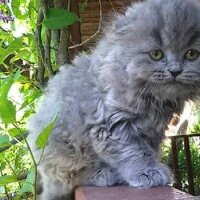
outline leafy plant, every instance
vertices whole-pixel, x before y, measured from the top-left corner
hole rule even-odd
[[[198,105],[197,103],[195,107],[194,105],[194,112],[196,119],[191,129],[191,132],[200,133],[200,105],[198,102]]]
[[[49,8],[46,13],[44,22],[43,22],[46,27],[50,29],[58,29],[71,25],[79,20],[78,16],[71,12],[67,11],[64,9],[53,8]]]
[[[3,197],[7,199],[36,199],[36,189],[37,169],[38,163],[34,159],[33,154],[26,140],[28,134],[26,130],[26,123],[29,116],[35,112],[35,107],[39,98],[42,94],[43,88],[48,78],[52,76],[57,69],[57,64],[59,64],[57,57],[63,53],[63,58],[67,57],[64,61],[59,61],[66,63],[70,59],[67,56],[68,51],[62,49],[68,49],[69,43],[63,44],[62,38],[55,41],[50,35],[54,33],[60,34],[61,29],[69,36],[69,26],[80,20],[75,14],[71,12],[64,6],[61,8],[54,8],[47,4],[46,8],[42,7],[41,1],[27,0],[13,0],[10,2],[3,0],[0,3],[0,69],[0,198]],[[44,152],[49,137],[56,121],[56,115],[39,135],[36,141],[36,145]],[[62,43],[57,43],[58,40]]]
[[[200,190],[200,178],[199,180],[200,174],[200,149],[199,144],[200,140],[193,138],[191,138],[190,141],[190,147],[192,163],[192,170],[194,182],[195,192],[197,194],[199,194]],[[179,142],[178,161],[179,177],[180,179],[181,189],[187,192],[189,192],[189,188],[188,181],[186,164],[185,151],[182,138],[178,140],[181,142]],[[166,162],[164,163],[169,164],[168,162],[169,156],[171,153],[171,146],[169,143],[165,142],[163,146],[163,162]],[[171,165],[171,163],[169,167],[173,167]]]
[[[4,101],[1,101],[2,107],[0,106],[1,125],[0,146],[0,155],[1,161],[0,169],[1,173],[0,182],[0,187],[4,186],[4,192],[6,192],[6,195],[9,199],[9,194],[13,189],[18,197],[23,197],[26,193],[30,193],[34,194],[36,200],[36,185],[37,167],[39,163],[36,163],[32,152],[26,140],[26,135],[24,135],[25,128],[25,124],[27,117],[24,117],[24,115],[28,116],[27,111],[28,109],[29,114],[35,106],[35,102],[41,93],[36,89],[34,89],[32,95],[25,93],[24,96],[24,101],[21,101],[21,104],[17,104],[8,96],[9,92],[16,82],[23,79],[19,73],[19,70],[13,75],[9,76],[2,81],[0,89],[0,96]],[[56,120],[56,116],[44,129],[39,135],[36,141],[36,145],[44,150],[48,142],[48,139],[52,130]],[[22,114],[18,117],[16,112],[22,112]],[[22,178],[21,177],[24,172],[26,172],[26,176]],[[25,91],[22,89],[25,85],[21,85],[21,91]],[[11,105],[12,110],[6,106]],[[17,141],[19,137],[21,137],[21,141]],[[18,187],[14,183],[18,182]],[[5,148],[10,150],[6,151],[5,152]],[[16,144],[12,142],[16,140]],[[33,108],[29,110],[28,107]],[[24,162],[27,162],[24,166]],[[6,103],[3,105],[5,101]],[[10,183],[12,186],[10,187]]]

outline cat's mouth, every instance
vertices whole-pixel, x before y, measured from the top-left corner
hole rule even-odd
[[[173,84],[183,84],[185,81],[182,79],[178,77],[171,77],[171,80],[168,82],[171,82]],[[191,82],[191,81],[190,80],[190,82]]]
[[[200,92],[200,85],[199,81],[194,81],[190,79],[186,79],[180,78],[176,77],[178,78],[172,78],[167,80],[163,80],[163,82],[158,82],[155,84],[155,88],[151,91],[153,96],[154,95],[156,96],[160,99],[172,99],[181,97],[185,97],[190,98],[192,95]]]
[[[200,73],[191,71],[187,71],[176,73],[169,73],[165,71],[155,71],[151,77],[150,76],[150,80],[154,80],[152,81],[158,84],[183,84],[190,85],[196,83],[194,82],[198,83],[199,86],[200,84]]]
[[[171,85],[176,84],[181,84],[182,82],[182,80],[178,79],[175,77],[169,77],[171,78],[158,79],[154,80],[155,83],[160,84],[166,85],[169,84]]]
[[[182,84],[183,85],[189,85],[194,84],[195,80],[190,79],[192,78],[188,79],[190,78],[184,78],[180,77],[176,76],[178,77],[169,77],[162,79],[157,79],[154,81],[158,84],[164,84],[164,85],[168,84],[173,85],[178,85],[176,84],[180,85]],[[197,80],[196,82],[198,82]]]

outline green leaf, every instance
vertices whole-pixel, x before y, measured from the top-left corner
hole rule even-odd
[[[30,57],[31,53],[31,51],[30,53],[27,49],[23,49],[25,50],[22,50],[19,52],[13,57],[12,58],[10,61],[10,63],[12,63],[18,60],[22,59],[23,60],[28,60],[25,58]]]
[[[7,146],[10,146],[11,144],[9,138],[9,136],[7,135],[0,135],[0,148]]]
[[[16,122],[16,108],[12,102],[12,101],[9,100],[5,98],[2,98],[0,101],[0,115],[3,122],[4,123],[11,123]]]
[[[31,169],[27,177],[25,182],[20,190],[21,195],[23,193],[29,192],[33,192],[34,190],[35,176],[35,168],[34,168],[32,169]]]
[[[36,142],[35,142],[37,147],[43,149],[47,146],[49,137],[52,131],[56,121],[57,117],[57,114],[55,118],[54,116],[54,118],[42,131],[39,135],[36,140]]]
[[[16,177],[17,176],[11,175],[4,175],[6,176],[1,176],[0,179],[0,186],[2,186],[6,185],[10,183],[17,182],[18,181]]]
[[[14,81],[14,77],[13,76],[9,76],[8,78],[4,80],[1,86],[0,91],[0,97],[3,98],[7,98],[8,93]]]
[[[17,154],[14,161],[15,170],[20,169],[20,163],[21,159],[19,159],[23,156],[19,154]]]
[[[8,131],[8,132],[11,137],[15,137],[20,135],[21,131],[20,133],[20,129],[16,128],[10,128]]]
[[[26,110],[20,120],[21,121],[23,121],[28,122],[26,121],[29,116],[34,113],[32,110]]]
[[[71,12],[67,11],[63,9],[53,8],[49,8],[46,13],[46,14],[43,24],[49,29],[59,29],[73,24],[78,21],[79,21],[79,19],[77,15]]]
[[[20,108],[20,110],[24,108],[25,107],[30,104],[39,97],[41,96],[41,94],[40,90],[36,90],[32,91],[32,92],[28,97],[27,96],[25,100],[22,104]]]
[[[20,0],[12,0],[11,2],[12,10],[16,18],[25,20],[27,17],[27,12],[26,14],[22,14],[19,8],[20,8],[21,5],[19,4],[21,3]]]
[[[18,71],[13,75],[12,75],[5,79],[1,85],[0,92],[0,98],[7,98],[8,93],[13,83],[17,80],[18,80],[21,75],[20,72],[21,74],[20,70],[16,70]]]
[[[29,2],[28,7],[28,13],[30,20],[31,18],[30,24],[30,26],[32,21],[36,22],[36,17],[38,13],[37,14],[38,3],[40,2],[36,1],[33,1],[33,0]]]
[[[5,123],[9,123],[16,122],[16,108],[12,101],[8,100],[7,97],[10,89],[14,82],[19,79],[20,75],[21,77],[20,70],[16,70],[18,71],[13,75],[12,75],[5,79],[1,85],[0,90],[0,116],[4,124]]]
[[[3,63],[6,58],[11,54],[14,54],[15,56],[16,52],[20,52],[22,48],[23,49],[25,48],[24,45],[23,39],[25,38],[21,37],[18,37],[20,38],[15,38],[13,41],[9,42],[9,44],[7,48],[0,48],[0,53],[1,51],[0,58],[0,63]]]
[[[15,73],[14,76],[14,81],[17,81],[21,76],[21,72],[19,68]]]
[[[0,53],[1,51],[0,58],[0,64],[3,64],[3,62],[9,54],[8,55],[5,49],[0,47]]]
[[[21,37],[14,39],[9,45],[7,49],[10,50],[7,52],[13,53],[13,51],[17,51],[18,49],[18,52],[20,48],[24,48],[24,38],[22,35]]]

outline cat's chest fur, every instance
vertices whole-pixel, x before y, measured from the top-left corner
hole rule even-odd
[[[126,110],[121,110],[115,107],[108,107],[105,113],[105,121],[106,125],[111,133],[113,137],[120,139],[121,141],[130,140],[137,140],[137,138],[144,138],[144,142],[145,141],[157,151],[161,142],[164,137],[164,132],[172,116],[173,112],[179,112],[178,106],[174,107],[168,102],[157,102],[155,106],[155,102],[146,103],[141,109],[139,113],[134,113],[130,111]],[[182,105],[181,108],[182,110]]]

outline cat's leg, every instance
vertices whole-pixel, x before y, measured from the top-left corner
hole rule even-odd
[[[41,165],[40,167],[40,171],[42,179],[42,186],[43,190],[41,195],[39,196],[39,200],[71,200],[72,191],[72,187],[70,183],[69,184],[70,179],[70,177],[68,182],[67,178],[65,181],[65,177],[64,173],[62,177],[57,177],[57,173],[48,173],[50,172],[49,169],[42,169]],[[53,172],[52,170],[51,172]]]
[[[104,163],[102,163],[97,166],[93,166],[92,168],[88,168],[88,169],[85,173],[83,180],[80,184],[83,185],[103,186],[109,186],[120,185],[125,184],[124,180],[122,179],[120,175],[117,171],[117,170],[112,168],[106,164]]]
[[[41,176],[41,180],[43,191],[41,195],[40,200],[71,200],[70,196],[71,198],[72,191],[75,185],[74,184],[74,177],[76,177],[77,172],[83,166],[79,166],[78,162],[75,166],[76,160],[76,155],[73,150],[73,152],[68,149],[70,148],[66,148],[66,150],[61,151],[62,144],[58,143],[51,146],[47,146],[46,150],[38,167],[39,172]]]
[[[52,164],[48,159],[47,161],[42,163],[40,167],[40,172],[42,177],[43,191],[41,195],[40,200],[71,200],[72,191],[75,186],[82,185],[105,186],[121,185],[125,183],[116,169],[112,169],[111,167],[104,163],[100,163],[100,161],[96,160],[93,165],[86,166],[82,168],[75,172],[73,171],[67,171],[67,167],[64,172],[57,162]],[[76,165],[80,165],[77,162]]]
[[[106,162],[110,164],[113,167],[115,167],[127,183],[128,182],[131,186],[140,187],[151,187],[161,185],[165,185],[169,184],[171,179],[170,174],[167,168],[157,161],[157,152],[149,145],[145,139],[139,136],[131,137],[130,134],[131,127],[127,127],[121,131],[120,127],[115,127],[115,130],[111,133],[104,128],[100,128],[99,130],[92,131],[91,134],[94,149],[98,155],[100,157]]]
[[[44,177],[43,175],[43,181],[42,179],[43,187],[43,191],[39,198],[41,200],[71,200],[72,190],[70,190],[66,184],[66,183],[63,182],[54,178],[50,178],[46,176]]]

